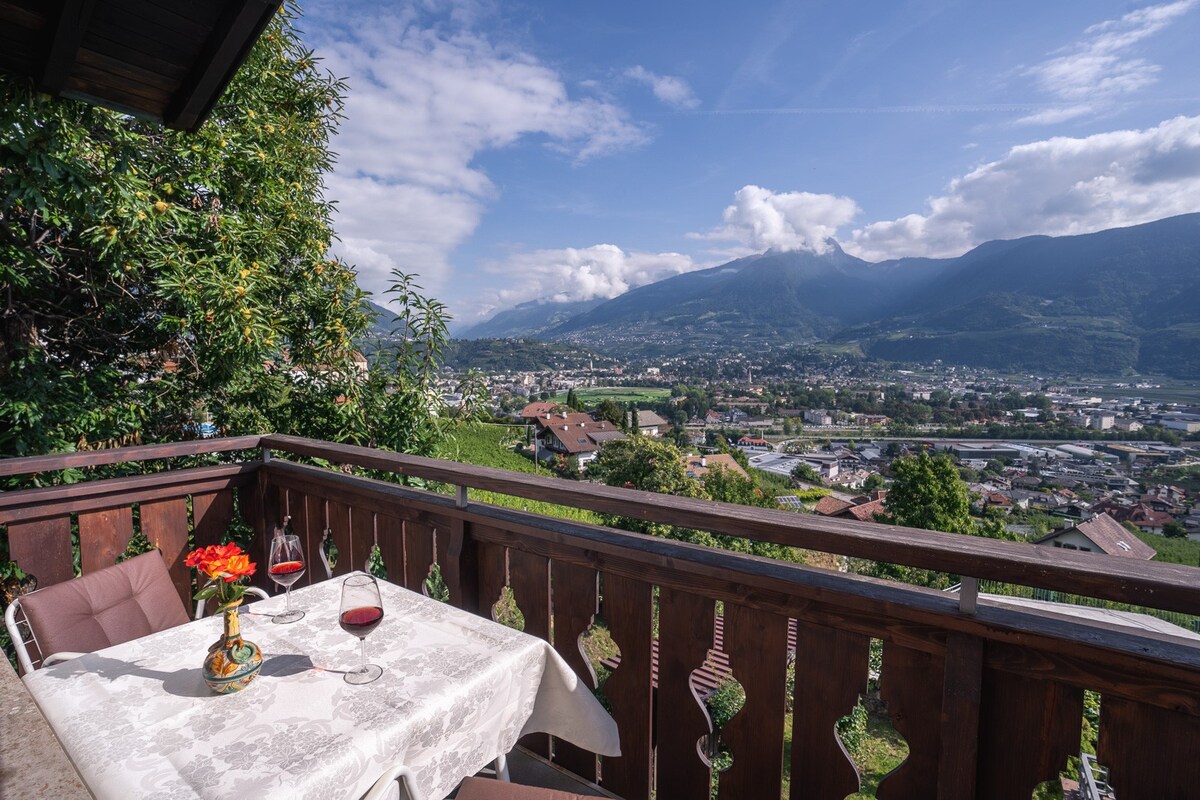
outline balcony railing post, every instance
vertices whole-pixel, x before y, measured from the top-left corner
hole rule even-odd
[[[451,522],[449,540],[441,567],[443,576],[450,594],[450,602],[457,607],[477,614],[479,607],[479,594],[478,577],[479,573],[477,545],[469,530],[469,525],[463,518],[454,518]],[[468,504],[468,488],[459,484],[456,488],[455,509],[466,509]]]
[[[244,519],[249,523],[254,530],[261,563],[268,563],[272,539],[282,532],[282,528],[286,525],[287,515],[285,493],[274,484],[268,476],[267,470],[261,468],[256,471],[256,483],[239,490],[239,502]],[[256,586],[271,589],[270,582],[267,578],[265,570],[259,570],[255,577]],[[269,458],[269,449],[262,448],[263,465],[265,466]]]
[[[962,576],[959,592],[959,610],[963,613],[972,615],[976,614],[979,586],[979,582],[977,578],[966,576]]]

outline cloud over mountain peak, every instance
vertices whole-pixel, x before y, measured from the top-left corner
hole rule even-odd
[[[723,224],[703,234],[690,234],[691,238],[735,242],[744,249],[744,254],[769,250],[786,251],[802,250],[822,255],[830,251],[830,243],[838,229],[852,221],[860,211],[858,204],[848,197],[799,191],[778,193],[756,185],[745,185],[735,193],[733,203],[725,208],[722,216]]]

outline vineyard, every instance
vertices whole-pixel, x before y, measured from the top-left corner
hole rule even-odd
[[[458,427],[454,432],[441,440],[436,456],[443,459],[482,466],[554,477],[552,470],[535,465],[534,460],[516,451],[525,444],[525,426],[516,426],[476,423]],[[472,489],[469,494],[471,500],[587,523],[601,524],[599,517],[590,511]]]

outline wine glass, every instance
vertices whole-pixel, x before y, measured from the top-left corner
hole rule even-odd
[[[305,612],[299,609],[293,610],[290,606],[290,589],[304,574],[306,566],[303,551],[298,536],[291,534],[277,536],[272,540],[268,574],[274,582],[285,588],[285,611],[273,617],[272,622],[279,624],[285,624],[297,621],[305,616]]]
[[[348,576],[343,583],[339,616],[339,623],[344,631],[360,638],[361,648],[361,666],[347,672],[344,679],[348,684],[359,685],[369,683],[379,678],[383,671],[380,666],[366,663],[365,637],[379,625],[384,615],[379,587],[375,578],[365,573]]]

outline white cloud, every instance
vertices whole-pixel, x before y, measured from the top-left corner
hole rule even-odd
[[[693,109],[699,106],[700,102],[686,81],[678,77],[659,75],[646,69],[641,64],[625,70],[625,76],[649,86],[656,98],[670,106],[681,109]]]
[[[578,163],[643,144],[648,133],[621,108],[603,100],[570,97],[561,75],[526,52],[497,42],[470,27],[487,10],[477,2],[453,3],[436,19],[425,13],[434,6],[424,3],[395,10],[359,9],[353,16],[339,16],[336,8],[318,9],[317,45],[326,67],[349,80],[345,120],[333,146],[340,159],[328,183],[328,197],[338,202],[336,252],[359,267],[361,286],[378,293],[393,266],[421,274],[427,288],[435,295],[446,288],[450,272],[449,255],[474,232],[489,202],[496,200],[497,188],[474,161],[481,152],[509,146],[527,137],[541,138],[549,149]]]
[[[1065,103],[1063,107],[1035,113],[1017,121],[1023,124],[1053,124],[1090,114],[1153,83],[1161,67],[1143,58],[1132,56],[1129,52],[1134,46],[1163,29],[1195,6],[1198,0],[1177,0],[1135,10],[1117,19],[1099,23],[1086,29],[1081,39],[1062,53],[1025,70],[1023,74],[1034,79],[1041,89]]]
[[[748,185],[735,192],[734,203],[723,211],[723,225],[703,234],[690,234],[691,238],[736,242],[746,248],[738,254],[768,250],[806,250],[817,253],[828,252],[828,240],[833,238],[839,228],[849,223],[860,211],[858,205],[849,197],[803,192],[776,192],[754,185]]]
[[[477,311],[479,319],[497,307],[510,307],[529,300],[564,302],[617,297],[630,289],[710,265],[695,262],[690,256],[677,253],[628,252],[613,244],[598,244],[583,248],[546,249],[512,254],[504,260],[486,265],[488,273],[505,276],[507,287],[492,292]]]
[[[1200,117],[1177,117],[1145,130],[1121,130],[1080,138],[1058,137],[1013,147],[1001,158],[978,167],[950,182],[945,194],[929,199],[925,213],[873,223],[854,231],[846,250],[870,261],[909,255],[955,256],[984,241],[1036,234],[1070,235],[1141,223],[1180,214],[1200,211]]]

